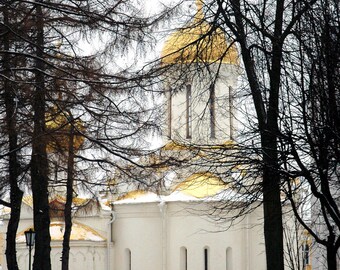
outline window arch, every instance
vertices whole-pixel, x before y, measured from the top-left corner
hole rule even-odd
[[[126,250],[125,248],[125,264],[124,262],[125,268],[127,270],[131,270],[132,268],[132,257],[131,250],[127,248]]]
[[[180,270],[187,270],[188,268],[188,263],[187,248],[185,247],[181,247],[180,250]]]
[[[191,86],[189,83],[186,87],[186,138],[188,139],[192,138],[192,91]]]
[[[226,250],[226,270],[231,270],[233,269],[232,264],[233,263],[232,260],[232,248],[230,247],[229,246]]]

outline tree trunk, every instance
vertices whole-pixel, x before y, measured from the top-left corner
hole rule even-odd
[[[17,138],[16,107],[17,107],[15,95],[10,82],[8,78],[10,77],[10,57],[9,53],[10,47],[10,35],[8,30],[3,39],[3,45],[5,53],[3,58],[4,78],[5,76],[4,85],[4,94],[6,113],[6,124],[9,146],[9,174],[10,196],[11,213],[7,229],[6,254],[7,266],[9,270],[19,270],[16,255],[16,235],[20,219],[21,205],[23,193],[18,186],[18,179],[20,172],[20,167],[17,156],[18,146]],[[9,27],[9,16],[8,11],[5,6],[3,14],[4,24]]]
[[[267,269],[283,270],[284,267],[283,235],[282,212],[280,193],[280,177],[278,170],[277,154],[275,150],[265,150],[263,154],[264,163],[263,182],[263,198],[264,220],[264,232],[266,256]],[[265,134],[262,143],[262,149],[276,149],[276,135]]]
[[[261,138],[261,145],[263,156],[264,169],[263,174],[263,195],[264,217],[264,230],[266,254],[267,269],[276,270],[284,270],[283,226],[282,217],[281,192],[280,188],[281,178],[278,156],[278,136],[279,132],[278,125],[279,95],[281,80],[281,75],[282,47],[283,39],[281,41],[284,9],[284,0],[278,0],[276,3],[274,36],[271,38],[272,48],[271,68],[268,71],[270,78],[270,90],[268,107],[265,124],[260,128]]]
[[[255,62],[247,43],[247,35],[244,27],[243,15],[241,9],[241,5],[239,0],[233,0],[233,9],[235,13],[235,20],[238,27],[238,34],[241,52],[256,112],[261,139],[261,148],[263,157],[263,198],[264,220],[264,232],[267,270],[284,270],[284,264],[282,210],[280,195],[280,175],[277,150],[278,150],[277,140],[278,132],[278,106],[280,83],[282,52],[282,42],[279,38],[282,32],[283,0],[278,0],[277,5],[274,36],[272,39],[272,50],[271,69],[268,68],[270,79],[270,87],[269,102],[266,110],[265,103],[262,96],[262,92],[260,87],[261,83],[257,75]]]
[[[72,227],[72,208],[73,190],[74,168],[74,143],[73,145],[74,137],[74,129],[72,125],[71,126],[69,140],[68,155],[67,178],[67,193],[65,207],[64,212],[65,228],[63,240],[62,261],[62,270],[69,270],[69,264],[70,238]]]
[[[35,79],[35,91],[33,97],[34,125],[32,148],[31,171],[32,190],[33,198],[34,220],[34,225],[36,233],[36,241],[33,268],[35,270],[51,270],[50,251],[51,250],[50,243],[51,239],[49,229],[50,223],[48,193],[48,165],[46,149],[45,126],[45,91],[44,72],[45,68],[43,60],[44,54],[44,25],[42,8],[40,4],[41,0],[35,3],[36,13],[36,19],[35,23],[36,27],[36,54],[37,58],[35,64],[36,64]]]
[[[332,245],[327,245],[327,269],[330,270],[337,270],[337,249]]]
[[[6,248],[6,252],[7,268],[10,270],[19,270],[18,265],[16,254],[16,239],[17,231],[20,219],[21,205],[23,194],[23,192],[18,188],[13,189],[13,187],[11,187],[10,197],[11,199],[11,214],[8,225],[7,230]]]

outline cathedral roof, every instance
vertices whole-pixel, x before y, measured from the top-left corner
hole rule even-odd
[[[195,173],[191,175],[182,182],[178,184],[175,188],[175,190],[179,190],[188,195],[198,198],[204,198],[213,196],[221,192],[227,188],[226,184],[222,180],[221,178],[211,173],[207,172],[202,172],[200,173]]]
[[[221,178],[211,173],[207,172],[203,172],[199,173],[195,173],[186,178],[185,180],[180,183],[176,185],[171,194],[167,195],[160,195],[153,192],[141,190],[134,190],[129,192],[118,198],[114,204],[146,203],[151,202],[174,201],[193,201],[217,198],[217,196],[220,201],[220,194],[225,195],[225,192],[229,187],[223,182]]]
[[[164,45],[161,53],[162,63],[167,64],[201,62],[207,63],[222,62],[222,63],[238,65],[239,63],[239,56],[236,47],[232,44],[227,42],[225,35],[222,29],[207,22],[204,18],[202,0],[196,0],[198,12],[192,21],[186,26],[176,31],[169,36]]]
[[[55,205],[59,205],[63,204],[63,206],[66,202],[66,197],[57,194],[50,198],[49,200],[49,204]],[[85,205],[91,200],[93,200],[92,198],[88,198],[74,197],[72,200],[73,205],[79,207]],[[33,207],[33,198],[31,195],[30,195],[23,196],[22,201],[22,202],[31,207]]]
[[[83,224],[77,222],[73,222],[70,239],[72,241],[92,241],[97,242],[106,241],[106,238],[102,236],[96,231],[92,228]],[[54,241],[62,241],[63,239],[65,225],[64,222],[59,221],[55,221],[50,223],[50,230],[51,240]],[[33,227],[30,227],[18,233],[17,236],[16,241],[19,243],[25,243],[25,235],[24,233],[26,230],[33,229]]]
[[[153,192],[141,190],[133,190],[119,197],[118,198],[114,204],[136,203],[142,203],[159,201],[161,200],[161,196]]]
[[[134,190],[132,191],[131,191],[125,194],[120,196],[117,200],[118,200],[135,199],[140,198],[146,195],[151,194],[155,194],[147,191],[141,190]]]

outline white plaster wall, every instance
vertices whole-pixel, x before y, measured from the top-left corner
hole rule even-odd
[[[252,269],[265,270],[265,258],[262,231],[260,213],[256,213],[248,219],[244,219],[230,229],[221,231],[222,228],[202,214],[201,210],[206,210],[200,205],[187,203],[167,202],[163,218],[159,210],[159,202],[151,203],[116,205],[115,209],[117,217],[113,227],[113,232],[115,244],[115,270],[130,270],[127,266],[124,252],[127,247],[131,250],[132,258],[132,270],[180,270],[180,247],[187,247],[188,270],[204,270],[204,248],[209,248],[209,270],[226,270],[226,253],[228,247],[232,249],[232,266],[229,270],[247,270]],[[192,209],[200,210],[193,212]]]
[[[133,270],[162,270],[162,258],[161,225],[160,210],[157,203],[145,203],[147,204],[129,205],[120,205],[115,207],[116,215],[116,219],[113,225],[113,237],[115,248],[115,265],[114,270],[130,270],[126,264],[126,249],[131,249],[131,262]]]
[[[227,231],[225,226],[220,226],[204,215],[207,213],[205,207],[200,206],[194,211],[195,205],[187,205],[175,203],[169,205],[168,219],[169,258],[169,270],[178,269],[180,249],[183,246],[187,248],[188,256],[188,269],[204,270],[204,248],[208,248],[209,252],[209,269],[220,270],[225,270],[227,262],[226,254],[228,247],[232,252],[232,268],[227,270],[235,269],[240,270],[254,269],[253,266],[256,265],[256,269],[260,270],[265,269],[265,259],[263,250],[263,246],[259,245],[259,241],[262,237],[261,226],[250,226],[246,218],[241,221]],[[201,210],[206,212],[200,212]]]

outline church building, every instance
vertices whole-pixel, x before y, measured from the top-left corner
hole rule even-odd
[[[216,204],[242,204],[243,200],[222,176],[224,168],[211,169],[211,152],[226,153],[233,150],[236,130],[235,123],[234,93],[237,88],[240,70],[239,59],[236,47],[227,40],[221,29],[216,29],[204,20],[201,2],[197,1],[198,10],[196,15],[187,26],[171,34],[165,42],[162,52],[162,65],[168,66],[171,71],[164,79],[164,91],[166,99],[163,136],[164,145],[159,151],[159,157],[165,158],[193,160],[192,164],[177,168],[172,167],[158,169],[163,181],[162,188],[152,190],[140,189],[136,186],[131,185],[128,190],[113,200],[105,196],[98,201],[87,199],[74,198],[74,205],[86,205],[88,211],[80,211],[74,214],[71,238],[70,269],[75,270],[251,270],[265,270],[265,250],[263,232],[263,218],[262,207],[254,207],[254,210],[237,218],[234,210],[227,211],[216,221],[217,216],[211,215]],[[24,270],[28,269],[28,249],[25,244],[24,231],[33,228],[33,213],[31,197],[26,196],[23,202],[22,214],[17,237],[17,252],[20,268]],[[60,262],[64,224],[62,218],[55,214],[51,215],[51,224],[52,250],[51,255],[52,269],[61,269]],[[66,200],[61,196],[55,196],[50,202],[51,209],[63,209]],[[2,240],[4,240],[8,217],[8,209],[3,209],[4,224],[0,228]],[[2,269],[6,269],[4,252],[0,252]]]

